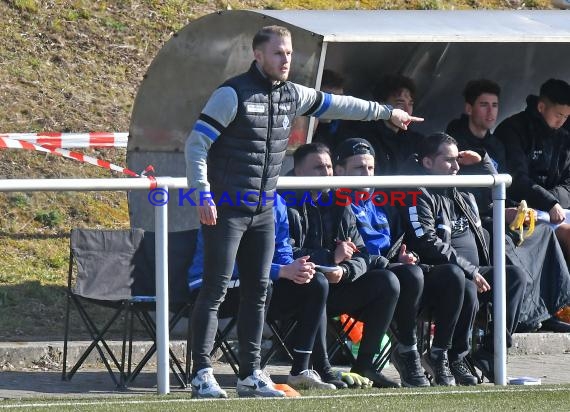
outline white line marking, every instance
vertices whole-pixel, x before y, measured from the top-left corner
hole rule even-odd
[[[372,393],[359,393],[340,395],[317,395],[303,396],[296,398],[255,398],[255,400],[277,400],[282,401],[289,400],[296,401],[322,399],[324,398],[331,399],[361,397],[382,397],[401,396],[434,395],[483,394],[518,392],[555,392],[568,391],[568,387],[541,387],[532,385],[532,387],[524,387],[520,386],[509,388],[466,390],[432,391],[409,391],[405,390],[394,392]],[[28,403],[8,405],[0,405],[0,409],[41,407],[68,406],[113,405],[159,404],[174,403],[207,402],[233,402],[250,400],[254,398],[203,399],[193,399],[189,398],[169,399],[144,400],[92,401],[37,403]]]

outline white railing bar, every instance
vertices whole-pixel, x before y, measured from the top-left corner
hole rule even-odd
[[[506,356],[505,249],[505,225],[504,214],[506,186],[511,185],[512,179],[509,174],[493,175],[438,176],[432,175],[413,176],[331,177],[303,177],[281,176],[278,181],[278,189],[313,189],[327,187],[357,188],[370,187],[378,188],[431,187],[493,187],[494,204],[493,208],[494,296],[494,333],[495,365],[495,385],[506,385]],[[153,179],[142,178],[72,179],[0,179],[0,192],[45,191],[97,191],[148,190],[155,187],[166,189],[187,189],[187,178],[157,177]],[[169,342],[168,319],[168,267],[167,256],[168,238],[167,234],[168,218],[166,207],[158,207],[155,213],[157,310],[157,389],[159,394],[169,393],[168,353]]]

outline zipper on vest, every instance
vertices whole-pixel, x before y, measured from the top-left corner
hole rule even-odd
[[[273,120],[272,90],[270,87],[268,98],[268,125],[266,141],[266,147],[265,156],[262,175],[261,178],[261,183],[258,204],[256,210],[258,214],[261,210],[262,202],[265,197],[263,195],[265,187],[265,183],[267,171],[267,167],[269,155],[269,147],[272,128]]]

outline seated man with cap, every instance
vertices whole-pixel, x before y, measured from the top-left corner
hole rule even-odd
[[[431,352],[437,355],[424,358],[424,363],[437,385],[475,385],[477,381],[461,358],[450,364],[447,357],[447,351],[451,346],[453,334],[460,314],[465,290],[465,277],[459,266],[453,264],[429,265],[420,264],[418,255],[408,249],[403,241],[405,230],[398,209],[386,199],[396,199],[383,191],[374,191],[368,187],[352,192],[351,208],[355,215],[357,227],[377,268],[389,269],[397,276],[400,286],[400,295],[394,317],[396,336],[399,343],[393,350],[391,360],[400,374],[402,384],[408,387],[429,386],[420,362],[420,355],[417,350],[416,327],[418,314],[422,312],[431,313],[434,318],[436,326]],[[335,174],[341,176],[374,176],[375,168],[375,151],[366,139],[352,138],[340,143],[333,157]],[[406,195],[410,196],[414,193],[409,191]],[[363,192],[370,195],[363,197]]]

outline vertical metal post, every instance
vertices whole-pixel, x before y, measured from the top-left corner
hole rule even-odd
[[[321,90],[322,74],[323,70],[328,46],[328,42],[324,41],[322,44],[317,71],[317,76],[314,87],[318,90]],[[309,122],[306,140],[307,144],[308,143],[312,142],[312,138],[314,133],[315,125],[315,117],[311,116],[309,118]]]
[[[156,353],[157,357],[157,390],[159,395],[170,393],[169,374],[169,317],[168,258],[168,204],[160,206],[155,206],[155,235],[156,287],[156,341],[157,349]],[[168,186],[159,186],[164,192],[164,197],[168,200]]]
[[[495,385],[506,385],[506,361],[507,357],[506,338],[506,275],[505,266],[506,262],[505,255],[505,212],[506,184],[502,182],[493,187],[493,264],[494,268],[493,295],[494,352],[494,367]]]

